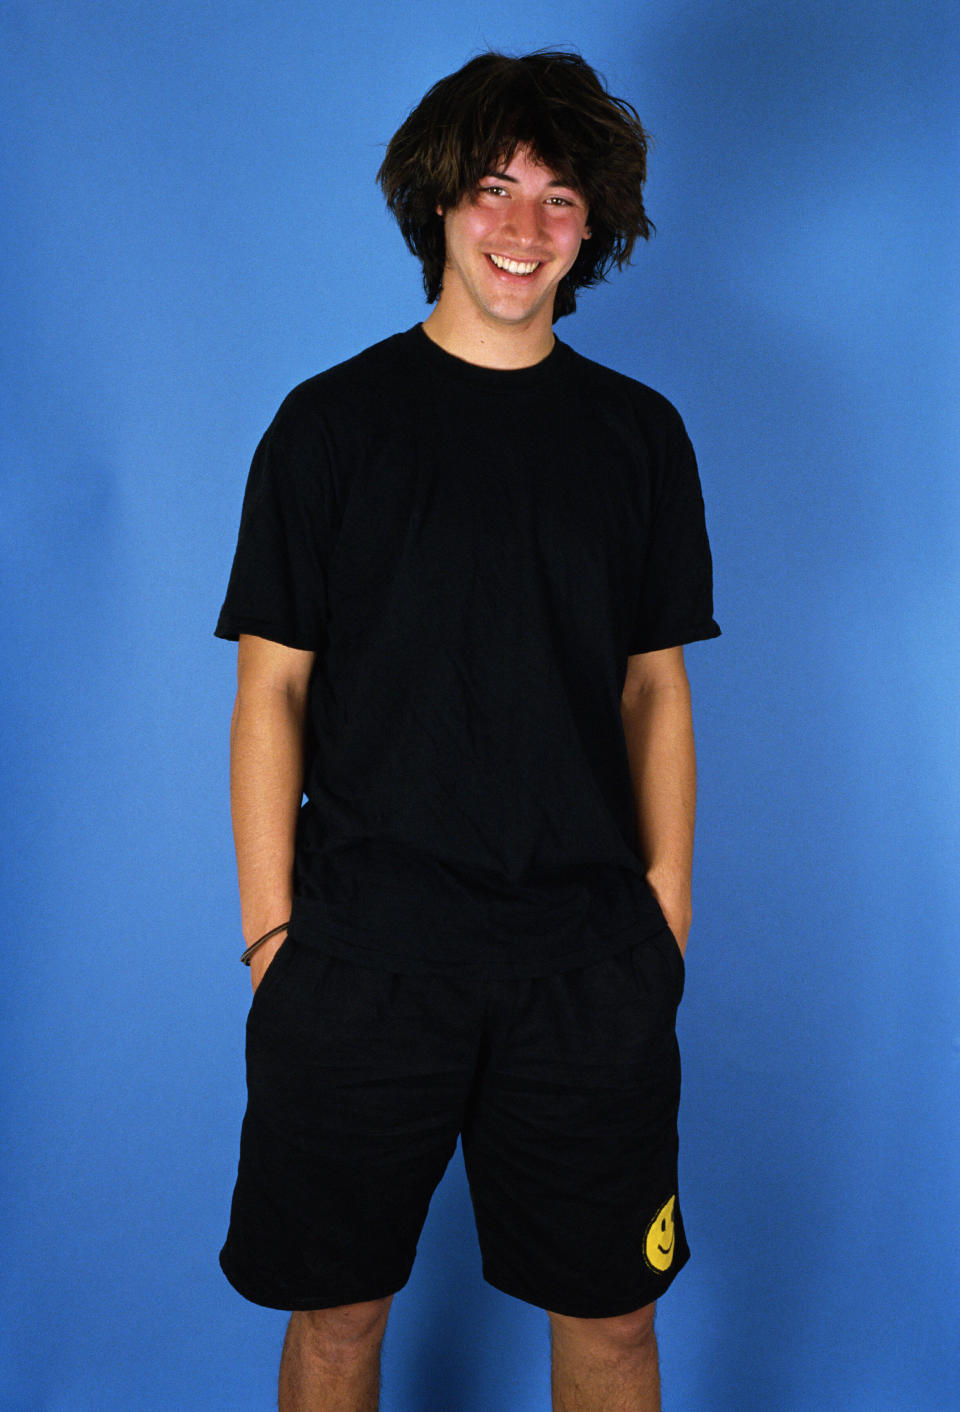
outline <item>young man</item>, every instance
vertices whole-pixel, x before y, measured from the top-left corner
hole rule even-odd
[[[292,1311],[279,1377],[282,1412],[376,1408],[380,1345],[392,1296],[407,1281],[430,1196],[461,1136],[488,1281],[550,1312],[554,1408],[635,1411],[660,1406],[652,1307],[689,1256],[676,1192],[679,1067],[674,1026],[689,919],[696,769],[683,643],[713,637],[710,558],[695,460],[677,412],[653,390],[583,358],[553,336],[553,321],[650,231],[642,201],[647,139],[632,108],[610,95],[578,55],[542,52],[517,59],[485,53],[433,88],[392,139],[379,178],[409,246],[422,260],[430,317],[293,390],[254,457],[229,589],[216,632],[240,642],[230,778],[243,920],[255,993],[247,1025],[248,1103],[223,1270],[252,1301]]]

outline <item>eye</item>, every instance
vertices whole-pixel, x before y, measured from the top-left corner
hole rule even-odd
[[[506,194],[506,188],[500,185],[492,184],[490,185],[480,186],[478,191],[482,194],[487,194],[487,193],[495,195],[500,194]]]

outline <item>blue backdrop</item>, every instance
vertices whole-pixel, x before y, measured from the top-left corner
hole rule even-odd
[[[662,1305],[659,1321],[667,1412],[960,1408],[958,1077],[958,694],[957,139],[960,15],[953,0],[646,0],[540,0],[455,9],[440,0],[359,5],[7,0],[0,17],[8,71],[4,100],[2,521],[5,965],[0,1033],[3,1060],[0,1405],[16,1412],[259,1412],[271,1405],[283,1316],[245,1304],[216,1268],[237,1154],[246,1001],[228,815],[227,740],[235,653],[211,636],[233,549],[244,477],[257,438],[293,383],[424,316],[418,277],[372,181],[387,138],[428,85],[481,48],[574,44],[636,105],[657,139],[648,191],[657,239],[559,330],[578,349],[658,387],[680,407],[699,453],[717,569],[719,641],[690,648],[702,777],[695,923],[680,1027],[685,1059],[682,1184],[693,1260]],[[483,1286],[460,1162],[437,1191],[413,1281],[397,1299],[385,1351],[384,1412],[540,1412],[548,1407],[545,1316]]]

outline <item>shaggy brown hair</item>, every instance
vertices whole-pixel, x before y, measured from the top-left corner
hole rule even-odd
[[[391,139],[377,178],[408,246],[422,263],[424,288],[430,304],[439,297],[445,260],[444,223],[436,208],[448,211],[475,190],[481,178],[510,161],[518,147],[527,146],[564,182],[578,190],[587,202],[592,238],[581,246],[577,259],[557,289],[553,319],[574,312],[577,290],[600,282],[614,265],[619,268],[629,261],[637,237],[648,238],[653,229],[642,204],[648,137],[632,105],[611,95],[593,69],[575,52],[541,50],[518,58],[488,51],[433,86]]]

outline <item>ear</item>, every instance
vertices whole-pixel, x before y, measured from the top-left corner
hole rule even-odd
[[[587,239],[591,238],[592,232],[589,226],[586,226],[582,234],[582,239]]]

